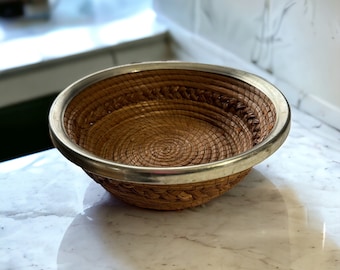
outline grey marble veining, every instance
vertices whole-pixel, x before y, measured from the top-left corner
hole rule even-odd
[[[69,162],[55,149],[0,163],[0,265],[5,269],[189,269],[285,269],[289,270],[308,269],[338,269],[340,260],[340,165],[340,133],[293,108],[292,130],[286,142],[274,155],[255,167],[247,178],[226,194],[201,207],[182,211],[170,212],[150,211],[126,205],[111,196],[92,180],[79,168]]]
[[[292,129],[286,142],[275,154],[255,167],[246,179],[229,192],[203,206],[182,211],[164,212],[145,210],[127,205],[114,198],[93,181],[79,168],[68,161],[55,149],[0,163],[0,269],[7,269],[156,269],[241,269],[260,270],[284,269],[288,270],[317,269],[338,270],[340,262],[340,132],[292,107]],[[215,47],[206,47],[207,51],[216,53],[216,58],[210,58],[211,54],[203,54],[192,45],[187,52],[200,54],[200,61],[214,62],[217,58],[220,64],[246,69],[250,66],[231,54],[219,54]],[[273,82],[278,82],[270,75],[251,67],[251,71],[265,77]],[[117,24],[108,27],[103,37],[111,42],[115,37],[106,34]],[[187,36],[191,44],[197,41],[197,37]]]
[[[188,0],[183,7],[179,1],[172,1],[174,7],[167,10],[165,1],[154,0],[157,15],[169,26],[177,54],[183,54],[183,47],[188,48],[189,54],[195,61],[220,62],[231,53],[273,75],[281,82],[281,89],[289,96],[294,98],[293,104],[336,128],[340,130],[340,98],[338,87],[340,82],[338,76],[340,53],[340,5],[339,1],[327,0],[321,2],[310,0],[303,1],[289,0],[280,1],[260,0],[247,1],[215,0],[210,1],[200,0]],[[194,7],[189,9],[189,2]]]

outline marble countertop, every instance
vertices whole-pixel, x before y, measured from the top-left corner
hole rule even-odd
[[[59,0],[49,20],[0,20],[0,75],[11,73],[44,63],[78,55],[88,54],[118,46],[124,46],[130,42],[140,41],[165,34],[168,29],[157,21],[155,12],[152,10],[150,0],[136,1],[94,1],[94,2],[78,0],[71,1]]]
[[[210,269],[285,269],[289,270],[314,269],[340,269],[340,133],[333,129],[293,108],[292,129],[287,141],[274,155],[255,167],[245,180],[224,195],[203,206],[183,211],[163,212],[141,209],[124,204],[111,196],[92,180],[79,168],[68,161],[55,149],[0,163],[0,269]]]

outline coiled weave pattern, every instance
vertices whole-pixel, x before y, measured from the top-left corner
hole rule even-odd
[[[68,105],[65,112],[64,124],[69,137],[76,143],[87,150],[103,158],[124,164],[151,167],[174,167],[196,165],[225,159],[249,150],[268,136],[275,123],[276,116],[274,105],[264,94],[253,86],[231,77],[201,71],[172,69],[159,69],[118,75],[92,84],[78,94]],[[204,203],[228,190],[244,177],[249,170],[220,179],[187,185],[157,185],[122,182],[116,179],[110,179],[90,174],[98,182],[114,195],[125,201],[142,207],[166,210],[181,209],[198,205]]]

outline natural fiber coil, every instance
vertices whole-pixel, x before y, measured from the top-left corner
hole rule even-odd
[[[99,176],[88,172],[88,173],[96,182],[100,184],[108,191],[116,197],[125,202],[139,207],[160,210],[179,210],[198,206],[208,202],[213,199],[218,197],[233,187],[238,183],[249,173],[250,169],[249,170],[222,178],[207,181],[193,184],[163,185],[141,184],[143,183],[125,183],[120,181]]]
[[[249,150],[268,136],[275,124],[276,118],[275,107],[269,98],[254,86],[234,78],[218,74],[194,70],[176,69],[159,69],[135,72],[110,77],[87,86],[72,99],[65,110],[64,123],[67,134],[74,143],[102,158],[123,164],[147,167],[180,167],[208,163],[229,158]],[[183,209],[204,203],[220,195],[231,188],[250,171],[246,170],[236,174],[198,183],[175,185],[163,185],[144,183],[132,183],[104,177],[88,172],[94,179],[115,196],[127,202],[141,207],[165,210]]]

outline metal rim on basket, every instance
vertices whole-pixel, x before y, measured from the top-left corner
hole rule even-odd
[[[288,103],[283,94],[274,86],[264,79],[256,75],[243,71],[221,66],[186,62],[168,61],[162,61],[160,62],[147,62],[127,65],[109,68],[89,75],[75,82],[60,93],[52,105],[49,116],[49,125],[51,138],[54,144],[63,155],[68,159],[86,170],[98,175],[123,181],[159,184],[180,184],[200,182],[224,177],[233,174],[238,173],[252,167],[265,159],[275,152],[283,143],[288,135],[290,127],[290,108]],[[262,142],[245,152],[230,158],[210,163],[181,167],[141,167],[122,164],[103,159],[85,150],[71,141],[68,137],[63,125],[64,114],[68,103],[84,88],[96,82],[109,77],[127,73],[131,73],[156,69],[184,69],[202,71],[220,74],[238,79],[254,86],[261,91],[271,100],[275,107],[276,111],[276,123],[271,132]]]

